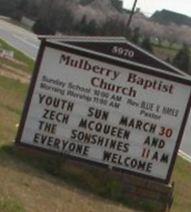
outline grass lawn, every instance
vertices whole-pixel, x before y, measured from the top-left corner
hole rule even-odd
[[[30,58],[18,50],[6,43],[4,40],[0,39],[0,49],[10,50],[14,52],[14,58],[18,61],[23,62],[21,63],[17,63],[4,59],[1,58],[0,61],[0,65],[3,64],[5,64],[13,67],[17,69],[22,69],[23,71],[30,72],[30,74],[33,70],[34,65],[34,61]]]
[[[176,162],[175,170],[173,174],[172,180],[175,182],[175,192],[174,190],[175,196],[174,203],[171,211],[174,212],[190,212],[191,210],[191,168],[191,164],[190,164],[181,158],[179,156],[178,159]]]
[[[170,60],[171,62],[177,53],[177,51],[173,49],[163,48],[157,46],[153,46],[154,52],[157,57],[165,61],[168,57]]]

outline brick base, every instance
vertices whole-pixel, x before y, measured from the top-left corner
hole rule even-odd
[[[120,193],[119,195],[123,197],[123,202],[128,199],[128,203],[133,202],[132,207],[136,207],[136,204],[140,210],[142,204],[143,208],[148,208],[144,211],[149,212],[151,211],[156,212],[169,212],[173,201],[173,197],[174,185],[170,184],[167,185],[150,180],[124,173],[112,170],[108,168],[104,168],[88,164],[88,163],[70,159],[61,155],[53,154],[53,155],[46,152],[39,151],[38,149],[21,147],[22,146],[17,146],[18,153],[27,156],[32,156],[35,160],[39,158],[49,161],[57,161],[56,166],[54,169],[60,176],[64,176],[68,174],[71,176],[78,176],[78,180],[81,179],[80,184],[85,185],[87,189],[88,186],[94,189],[89,189],[94,191],[96,185],[90,186],[96,181],[98,187],[104,187],[110,182],[116,182],[120,189],[115,187],[116,184],[114,184],[115,189],[111,190],[111,195],[116,192]],[[100,193],[99,191],[96,193]]]
[[[170,211],[171,206],[173,202],[173,198],[174,184],[169,184],[167,185],[162,183],[158,183],[154,181],[145,179],[132,175],[115,171],[110,169],[102,168],[96,166],[90,165],[86,163],[72,160],[71,159],[67,159],[64,161],[66,162],[62,164],[62,171],[68,170],[68,166],[69,167],[73,169],[83,169],[88,170],[93,173],[98,172],[104,177],[101,178],[103,186],[109,178],[117,181],[120,182],[122,188],[121,191],[123,196],[130,201],[132,200],[135,203],[142,203],[143,206],[148,205],[148,208],[153,208],[147,211],[147,212],[151,211],[158,212],[166,212]]]

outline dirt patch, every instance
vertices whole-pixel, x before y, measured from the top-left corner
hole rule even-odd
[[[3,76],[7,77],[8,78],[20,81],[21,83],[28,84],[30,81],[31,75],[23,71],[12,67],[4,64],[1,64],[0,69],[0,75]]]

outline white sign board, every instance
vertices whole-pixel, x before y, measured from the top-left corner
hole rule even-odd
[[[74,47],[69,47],[66,45],[57,45],[53,43],[46,43],[42,45],[37,63],[37,69],[34,75],[18,135],[17,139],[17,143],[48,150],[69,155],[75,158],[93,162],[136,174],[164,182],[169,180],[172,170],[188,113],[188,103],[191,91],[190,82],[184,79],[158,72],[151,74],[147,70],[143,70],[139,67],[132,67],[132,65],[117,63],[117,61],[106,61],[98,55],[91,55],[78,50]]]

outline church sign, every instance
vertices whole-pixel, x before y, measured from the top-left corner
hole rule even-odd
[[[163,72],[149,70],[149,67],[133,64],[104,56],[98,53],[91,53],[80,47],[53,41],[42,41],[35,69],[24,110],[16,141],[18,145],[37,148],[60,154],[66,155],[74,159],[84,161],[134,174],[161,182],[168,183],[171,175],[187,118],[189,110],[191,89],[191,82],[183,77],[173,74],[167,74]]]

